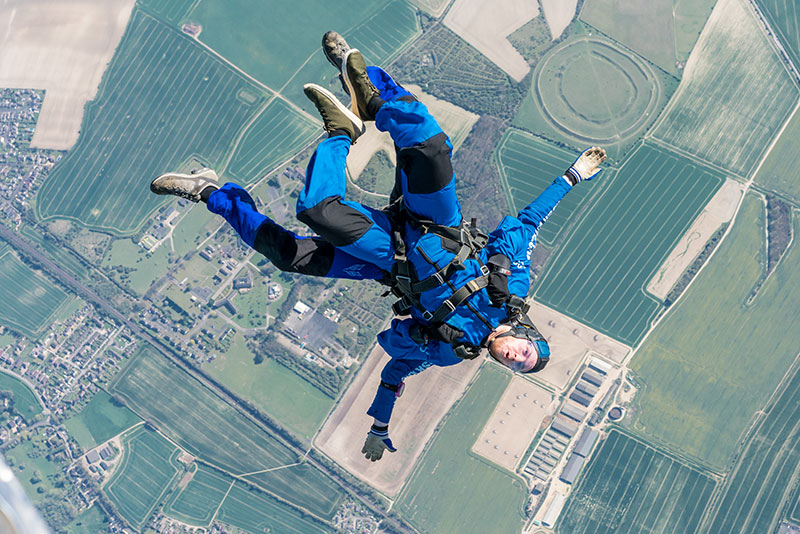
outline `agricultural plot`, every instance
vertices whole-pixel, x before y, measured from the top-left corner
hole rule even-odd
[[[767,189],[774,191],[795,201],[800,203],[800,181],[797,176],[796,170],[800,164],[800,153],[797,149],[797,140],[800,133],[800,113],[795,112],[762,164],[754,178],[755,182]]]
[[[675,0],[673,4],[676,58],[683,63],[688,59],[717,0]]]
[[[195,0],[139,0],[139,4],[147,10],[154,13],[158,18],[171,25],[177,25],[181,19],[189,10]]]
[[[644,288],[675,245],[722,183],[722,175],[652,144],[642,144],[632,155],[582,218],[542,276],[535,293],[536,299],[630,346],[636,345],[662,304],[646,293]],[[593,184],[580,184],[579,187],[597,187]]]
[[[765,404],[795,357],[800,346],[800,332],[796,327],[795,311],[800,303],[800,248],[792,244],[752,301],[748,302],[754,287],[762,275],[765,262],[765,211],[762,199],[755,195],[747,195],[731,231],[682,297],[644,343],[631,362],[631,367],[645,387],[635,396],[641,410],[635,428],[661,442],[667,442],[719,469],[724,468],[749,425],[755,411]],[[794,231],[800,230],[796,220]]]
[[[106,441],[141,421],[141,419],[128,408],[114,403],[106,391],[100,390],[78,414],[65,421],[64,424],[70,435],[74,437],[84,449],[88,449]]]
[[[653,67],[634,54],[624,50],[611,41],[600,37],[584,35],[566,40],[547,53],[539,62],[532,76],[531,90],[524,100],[514,120],[514,125],[566,143],[581,150],[593,144],[603,145],[612,160],[622,160],[625,154],[637,144],[644,133],[655,120],[677,86],[675,78]]]
[[[43,407],[34,391],[29,388],[23,381],[11,375],[4,372],[0,371],[0,393],[10,392],[14,400],[14,410],[18,413],[30,424],[34,422],[34,417],[43,412]]]
[[[11,252],[6,252],[0,258],[0,323],[20,332],[29,337],[35,338],[49,325],[57,311],[68,300],[68,295],[55,284],[37,272],[31,269]]]
[[[168,489],[179,472],[178,467],[173,458],[179,450],[156,432],[148,430],[143,427],[124,439],[123,444],[125,450],[113,478],[105,485],[103,489],[122,517],[134,527],[141,527]]]
[[[675,35],[673,24],[673,0],[641,0],[637,1],[615,0],[589,0],[583,5],[580,16],[582,20],[633,50],[668,72],[676,75]]]
[[[254,354],[249,351],[242,334],[237,333],[228,352],[220,355],[206,368],[208,373],[239,396],[248,400],[303,438],[310,439],[319,427],[334,401],[308,382],[286,367],[268,358],[258,365],[254,364]]]
[[[185,523],[198,526],[204,526],[209,524],[218,508],[234,481],[232,478],[204,465],[200,464],[186,486],[175,492],[172,498],[164,505],[164,513],[169,516]]]
[[[282,99],[274,98],[249,128],[237,147],[236,151],[226,169],[226,174],[245,184],[255,181],[263,176],[278,163],[290,158],[319,135],[320,131],[318,123],[300,114]]]
[[[497,153],[498,165],[511,209],[511,213],[515,215],[532,201],[557,178],[562,175],[576,157],[575,153],[521,131],[513,130],[508,131],[498,146]],[[548,245],[553,245],[563,229],[569,225],[570,221],[575,219],[595,188],[591,187],[577,187],[566,196],[537,234],[537,239]],[[610,178],[608,171],[604,171],[601,180],[605,181]]]
[[[477,457],[470,450],[510,381],[510,374],[496,365],[488,364],[483,366],[477,379],[449,416],[395,504],[402,516],[422,531],[433,533],[474,532],[520,532],[525,519],[523,513],[528,490],[520,479]],[[492,505],[487,507],[487,495]],[[476,491],[464,491],[467,487]]]
[[[139,9],[135,14],[107,71],[97,99],[87,106],[82,135],[78,143],[56,166],[36,197],[35,209],[38,217],[44,219],[67,217],[87,226],[119,234],[132,234],[163,200],[149,192],[148,183],[153,177],[167,170],[178,170],[191,156],[215,167],[228,153],[239,130],[258,109],[264,92],[176,29],[169,28]],[[244,90],[255,97],[251,103],[237,96]]]
[[[247,488],[243,483],[237,482],[231,489],[219,511],[216,520],[255,534],[270,534],[276,532],[283,534],[331,533],[335,530],[328,525],[319,521],[288,506],[257,490]]]
[[[598,534],[602,533],[633,534],[648,532],[663,534],[690,534],[698,531],[699,524],[716,484],[711,477],[617,430],[612,430],[588,464],[559,519],[555,532],[561,534]]]
[[[761,10],[773,31],[777,34],[795,67],[800,68],[800,5],[794,0],[757,0],[757,4],[761,7]]]
[[[798,92],[777,55],[772,50],[756,19],[742,0],[719,0],[685,68],[681,86],[654,130],[653,136],[709,162],[733,172],[746,179],[758,164],[766,148],[787,119],[798,99]]]
[[[350,45],[360,48],[370,63],[380,64],[399,51],[409,39],[419,32],[419,25],[414,8],[402,0],[369,0],[361,2],[350,1],[338,4],[335,10],[324,0],[300,0],[293,2],[274,2],[266,9],[255,9],[250,0],[201,0],[188,15],[188,19],[201,25],[203,29],[199,39],[241,69],[277,92],[291,81],[291,86],[286,94],[292,102],[308,110],[314,109],[302,93],[303,84],[312,81],[316,83],[333,79],[336,73],[320,51],[320,39],[324,32],[333,28],[345,35]]]
[[[331,516],[343,496],[340,489],[322,473],[312,468],[299,473],[289,469],[265,470],[297,464],[299,459],[288,447],[266,432],[184,371],[160,356],[146,350],[115,378],[111,391],[121,396],[138,415],[150,421],[187,451],[206,462],[234,475],[263,473],[258,476],[258,485],[291,502],[302,503],[310,512],[323,517]],[[162,398],[170,398],[169,403],[162,402]]]
[[[789,488],[796,486],[800,475],[800,369],[796,366],[767,407],[757,415],[760,421],[748,439],[734,469],[727,479],[721,495],[703,530],[712,533],[718,532],[747,534],[755,532],[775,532],[787,504],[790,510],[795,501],[790,499],[797,492],[789,492]]]

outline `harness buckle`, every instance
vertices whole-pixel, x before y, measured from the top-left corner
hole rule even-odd
[[[481,264],[480,270],[483,276],[487,276],[490,272],[488,265],[483,264],[482,266]]]
[[[433,315],[434,314],[427,310],[426,310],[424,311],[423,311],[422,315],[425,320],[429,321],[432,319]]]

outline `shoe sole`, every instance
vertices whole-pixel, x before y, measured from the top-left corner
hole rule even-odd
[[[355,52],[361,52],[356,48],[352,48],[347,51],[343,58],[342,69],[341,73],[347,87],[351,100],[351,104],[352,112],[361,120],[360,113],[358,109],[357,100],[355,96],[355,89],[348,72],[347,65],[347,60],[350,55]]]
[[[330,55],[329,56],[328,50],[325,45],[325,36],[327,33],[323,36],[322,43],[322,47],[323,53],[326,58],[332,66],[334,66],[341,74],[343,70],[337,63],[335,59]],[[348,48],[343,59],[342,66],[344,66],[344,59],[346,59],[347,54],[351,49],[345,40],[345,44]]]
[[[218,177],[216,173],[213,169],[207,168],[195,174],[177,173],[165,173],[157,177],[151,181],[150,186],[151,192],[161,195],[172,195],[172,193],[157,191],[154,187],[157,181],[167,178],[192,179],[199,178],[207,180],[208,184],[205,186],[212,185],[219,187],[218,182]]]
[[[349,109],[332,93],[323,87],[312,83],[304,85],[304,89],[308,88],[312,88],[320,93],[328,99],[352,122],[356,129],[357,137],[358,137],[364,134],[366,130],[366,126],[357,113],[354,113]]]

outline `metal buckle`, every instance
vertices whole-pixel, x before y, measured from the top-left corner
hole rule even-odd
[[[432,319],[433,315],[434,314],[427,310],[425,310],[422,314],[422,315],[425,320],[429,321]]]
[[[444,279],[442,275],[441,275],[439,271],[438,271],[432,275],[438,282],[440,286],[441,285],[444,284]]]
[[[485,276],[489,274],[490,272],[490,270],[488,266],[484,264],[480,267],[481,274]]]

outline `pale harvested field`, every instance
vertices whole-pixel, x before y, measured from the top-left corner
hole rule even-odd
[[[744,181],[749,177],[791,113],[800,95],[777,55],[774,51],[746,0],[718,0],[687,62],[680,85],[653,130],[653,136],[697,156],[701,159],[738,174]]]
[[[519,376],[514,376],[472,448],[474,452],[511,471],[515,469],[546,416],[551,415],[557,406],[553,395],[534,383]]]
[[[451,140],[455,149],[461,146],[479,117],[478,115],[446,101],[424,92],[420,87],[412,84],[404,84],[404,87],[413,93],[428,109]],[[374,122],[367,122],[367,130],[352,147],[347,160],[348,170],[351,176],[358,177],[367,165],[371,157],[377,152],[382,150],[388,154],[392,163],[396,164],[394,145],[388,133],[377,131]]]
[[[581,323],[537,302],[529,300],[531,307],[529,314],[538,329],[547,340],[551,350],[551,360],[546,367],[535,375],[560,390],[566,386],[575,371],[590,351],[598,354],[611,361],[621,363],[630,350],[627,346],[600,333]]]
[[[7,28],[0,43],[0,87],[42,89],[47,91],[31,145],[42,148],[69,149],[77,140],[82,120],[84,105],[95,96],[103,74],[123,34],[134,4],[134,0],[9,0],[0,5],[0,27]]]
[[[563,32],[570,23],[575,15],[578,0],[540,0],[543,12],[552,36],[553,40],[557,39]]]
[[[530,70],[528,63],[506,38],[510,34],[538,15],[539,11],[538,3],[532,0],[496,0],[489,2],[482,0],[456,0],[444,19],[444,24],[468,42],[518,82],[522,80]]]
[[[479,367],[482,360],[467,361],[447,368],[433,367],[407,379],[404,395],[397,401],[390,425],[390,435],[398,450],[394,453],[385,453],[382,459],[374,463],[365,459],[360,451],[372,421],[366,414],[380,382],[380,372],[389,358],[381,348],[376,346],[314,441],[317,447],[350,472],[391,498],[398,494],[414,467],[424,447],[442,418],[461,395]]]
[[[450,0],[410,0],[410,2],[435,18],[440,17],[450,2]]]
[[[664,299],[686,269],[702,250],[707,241],[722,224],[730,221],[734,215],[741,199],[745,186],[739,182],[728,178],[695,220],[690,228],[677,244],[668,257],[647,285],[647,291],[660,299]]]

